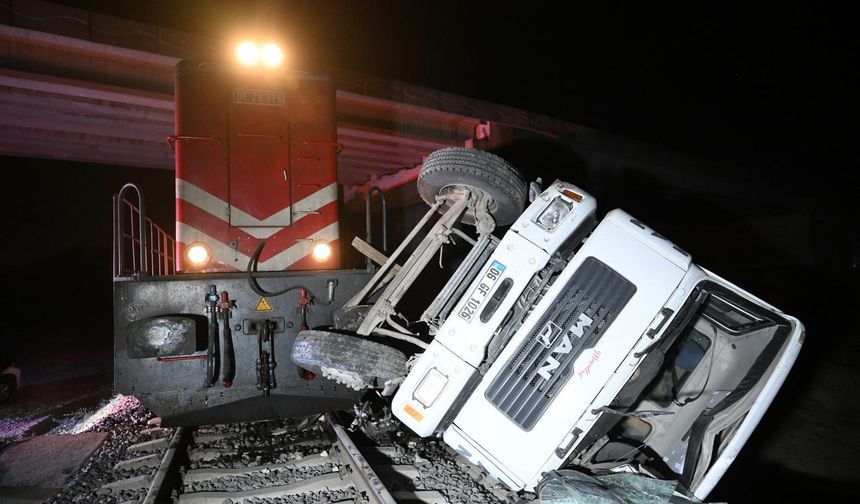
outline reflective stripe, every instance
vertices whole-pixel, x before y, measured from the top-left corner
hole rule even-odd
[[[320,240],[330,242],[339,238],[339,226],[337,221],[306,237],[307,239],[298,242],[272,257],[267,260],[260,263],[261,268],[267,270],[284,270],[305,257],[311,253],[313,246],[312,240]]]
[[[248,234],[256,238],[261,239],[265,239],[270,237],[282,229],[284,229],[280,227],[239,227],[239,229]]]
[[[328,242],[339,239],[338,222],[334,222],[304,238],[268,259],[259,263],[260,269],[270,271],[286,269],[311,253],[314,240],[322,240]],[[179,222],[176,228],[183,240],[202,241],[210,247],[214,259],[228,266],[241,270],[246,268],[251,257],[242,253],[215,239],[203,232],[185,223]]]
[[[200,208],[226,222],[229,222],[229,204],[225,201],[182,179],[176,178],[176,198],[192,204]]]
[[[294,214],[292,220],[294,222],[336,200],[338,195],[337,182],[334,182],[289,206],[262,220],[256,218],[212,194],[186,181],[176,178],[176,194],[177,198],[196,206],[226,222],[229,222],[230,211],[242,222],[252,222],[254,227],[244,226],[239,228],[257,238],[267,238],[283,227],[273,227],[274,223],[284,220],[292,213]]]

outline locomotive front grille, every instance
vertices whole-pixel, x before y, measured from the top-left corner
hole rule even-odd
[[[583,370],[573,370],[573,364],[583,351],[595,345],[636,291],[635,285],[595,257],[588,257],[578,268],[549,309],[541,318],[485,392],[485,397],[515,423],[527,431],[533,427],[572,375]]]

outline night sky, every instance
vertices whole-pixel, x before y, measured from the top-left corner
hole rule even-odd
[[[221,39],[246,31],[276,34],[287,42],[294,65],[332,65],[537,112],[730,165],[779,186],[786,201],[802,198],[810,230],[796,247],[808,256],[749,276],[728,257],[709,251],[705,242],[690,250],[695,260],[709,259],[705,264],[751,290],[777,292],[777,304],[806,321],[810,336],[775,413],[769,414],[762,430],[782,433],[779,439],[800,440],[808,432],[821,438],[814,443],[790,442],[771,453],[799,453],[794,469],[753,463],[728,474],[733,489],[756,483],[776,487],[799,468],[819,464],[803,448],[815,444],[826,447],[822,453],[838,452],[831,465],[850,472],[858,449],[858,436],[849,429],[860,417],[860,408],[849,399],[819,395],[818,390],[853,387],[860,378],[854,359],[860,356],[856,327],[848,321],[857,308],[860,212],[857,142],[858,41],[855,18],[846,6],[817,2],[798,7],[784,4],[751,7],[752,2],[661,5],[646,1],[631,9],[599,2],[550,2],[285,1],[155,0],[110,3],[81,0],[55,0],[60,3]],[[109,193],[126,180],[146,180],[149,191],[172,190],[171,172],[107,167],[87,168],[71,163],[7,160],[23,173],[41,173],[39,190],[20,184],[2,208],[9,221],[1,271],[7,287],[0,300],[27,317],[7,317],[7,323],[35,334],[34,325],[52,319],[50,338],[64,338],[63,320],[87,320],[91,338],[106,342],[110,337]],[[80,226],[63,222],[50,233],[53,242],[33,237],[33,230],[58,224],[54,219],[70,211],[58,203],[66,199],[83,204],[75,210]],[[673,201],[655,200],[653,212],[671,221],[678,208]],[[820,474],[803,480],[809,495],[833,483]],[[23,215],[15,211],[35,199],[52,208]],[[772,446],[764,435],[755,438],[750,452]],[[635,183],[623,177],[604,182],[603,189]],[[803,434],[785,429],[792,421],[804,426]],[[745,500],[726,488],[717,496]],[[66,187],[78,187],[82,192],[68,197]]]
[[[328,64],[522,108],[712,158],[777,172],[812,164],[829,165],[847,158],[854,151],[847,125],[857,111],[851,99],[856,89],[858,44],[847,7],[813,2],[806,5],[752,6],[747,2],[734,6],[723,3],[662,5],[649,3],[632,8],[591,2],[568,2],[564,11],[554,2],[263,1],[190,1],[104,2],[61,0],[62,3],[223,39],[241,32],[270,33],[284,39],[297,66],[307,63]]]

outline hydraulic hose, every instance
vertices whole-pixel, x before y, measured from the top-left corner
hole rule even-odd
[[[231,329],[229,322],[229,311],[225,309],[222,315],[223,321],[223,359],[222,357],[223,368],[222,385],[226,388],[230,388],[235,377],[235,355]]]
[[[273,297],[282,295],[293,290],[304,289],[312,299],[316,300],[317,304],[325,306],[331,303],[331,300],[324,302],[320,302],[310,289],[303,285],[299,284],[287,287],[281,290],[271,292],[264,289],[260,286],[254,274],[257,270],[260,255],[265,245],[265,240],[260,240],[250,259],[247,269],[249,284],[250,288],[257,294],[264,297]]]
[[[218,328],[218,324],[215,315],[210,315],[210,321],[208,327],[207,370],[206,386],[210,387],[214,384],[219,372]]]

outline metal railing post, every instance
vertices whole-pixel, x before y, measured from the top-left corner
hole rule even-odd
[[[366,242],[372,245],[372,228],[371,205],[372,195],[379,194],[381,204],[382,226],[382,252],[387,254],[387,204],[384,191],[379,186],[373,186],[368,190],[366,198]],[[370,258],[366,257],[367,268],[372,270],[373,264]]]
[[[112,215],[113,219],[112,225],[113,241],[112,245],[113,257],[112,256],[113,279],[119,276],[118,254],[121,252],[121,245],[119,241],[122,238],[117,235],[118,228],[119,208],[117,202],[117,195],[115,194],[112,201],[113,207]]]

